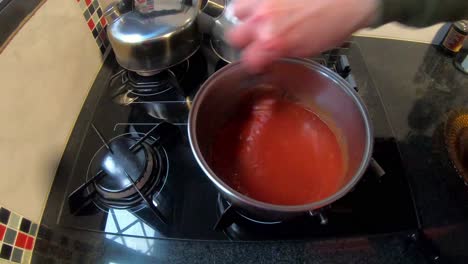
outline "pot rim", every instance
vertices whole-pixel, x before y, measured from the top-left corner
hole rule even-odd
[[[331,70],[312,60],[300,58],[282,58],[275,60],[290,63],[299,63],[312,70],[316,70],[321,74],[327,77],[334,82],[349,95],[356,104],[363,118],[366,128],[366,132],[368,136],[365,142],[365,148],[362,161],[353,178],[344,186],[335,193],[323,200],[301,205],[277,205],[256,200],[245,195],[233,189],[214,173],[204,158],[201,152],[197,141],[196,122],[200,106],[208,87],[221,75],[241,66],[241,62],[235,62],[224,67],[209,77],[205,82],[195,97],[192,107],[189,114],[188,130],[188,134],[190,146],[197,162],[203,171],[208,177],[223,194],[232,197],[238,202],[244,203],[250,206],[257,208],[280,212],[292,213],[296,213],[316,210],[332,203],[346,195],[359,181],[369,165],[374,142],[374,136],[372,123],[367,109],[364,103],[360,97],[354,90],[349,83],[336,73]]]

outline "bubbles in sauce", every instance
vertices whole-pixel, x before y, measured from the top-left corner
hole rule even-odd
[[[214,141],[212,149],[211,165],[215,173],[233,188],[242,193],[257,200],[278,205],[299,205],[321,200],[337,192],[341,186],[345,171],[344,159],[338,139],[330,128],[314,113],[297,104],[282,98],[271,95],[263,95],[250,98],[243,104],[239,113],[225,124],[218,133]]]

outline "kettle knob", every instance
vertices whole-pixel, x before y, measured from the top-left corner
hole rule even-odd
[[[217,17],[221,16],[224,11],[226,5],[226,1],[224,0],[207,0],[201,11],[206,14],[214,18],[219,18]]]
[[[108,5],[105,10],[104,15],[104,16],[110,25],[112,23],[116,20],[123,15],[123,14],[133,10],[133,0],[124,0],[120,1],[115,1]]]

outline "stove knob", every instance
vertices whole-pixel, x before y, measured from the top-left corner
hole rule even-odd
[[[337,63],[337,71],[340,75],[341,77],[346,79],[349,75],[351,71],[350,64],[348,59],[347,56],[343,55],[340,55],[338,60]]]
[[[359,92],[358,86],[354,77],[352,74],[349,74],[345,79],[351,86],[356,92]]]

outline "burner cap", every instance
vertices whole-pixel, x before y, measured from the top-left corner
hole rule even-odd
[[[145,171],[148,156],[144,148],[141,148],[135,152],[130,151],[129,148],[136,143],[136,140],[128,138],[120,138],[113,141],[108,145],[112,151],[105,154],[101,162],[101,167],[107,175],[97,182],[97,185],[102,189],[108,192],[121,192],[130,187],[132,183],[128,177],[128,174],[136,183],[140,179]]]

